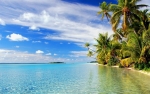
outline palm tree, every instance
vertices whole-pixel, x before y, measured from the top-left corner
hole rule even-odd
[[[114,32],[113,36],[113,40],[120,41],[121,42],[125,40],[126,36],[126,32],[123,32],[122,28],[119,29],[118,29]]]
[[[122,57],[125,57],[121,60],[121,64],[124,66],[128,66],[132,64],[133,63],[139,63],[137,64],[143,63],[148,64],[148,62],[150,59],[149,60],[150,56],[150,52],[149,54],[150,48],[150,30],[146,30],[148,31],[144,31],[142,35],[142,37],[140,37],[136,34],[134,32],[130,32],[128,35],[128,37],[127,44],[122,47],[124,48],[122,48],[124,56]]]
[[[96,52],[98,53],[102,51],[103,49],[103,51],[107,50],[108,47],[109,49],[110,43],[110,39],[112,38],[108,37],[108,33],[102,34],[100,33],[98,38],[96,39],[95,39],[97,43],[98,44],[94,45],[96,48]]]
[[[101,10],[98,12],[97,13],[98,15],[102,14],[101,20],[102,19],[104,18],[105,15],[108,21],[110,17],[111,19],[111,15],[109,14],[110,10],[109,11],[110,4],[107,4],[105,1],[101,3],[99,7]]]
[[[107,62],[106,63],[106,58],[105,58],[107,55],[111,45],[110,43],[110,39],[112,38],[108,37],[108,33],[104,33],[106,34],[99,34],[99,37],[96,39],[95,39],[97,43],[98,44],[94,45],[96,48],[97,57],[97,61],[100,63],[106,64]]]
[[[90,44],[87,42],[87,44],[86,42],[84,46],[88,49],[88,52],[89,50],[88,54],[90,53],[91,55],[96,52],[94,50],[90,48]],[[90,55],[88,55],[88,56],[89,56]]]
[[[89,51],[89,49],[90,44],[89,43],[85,43],[84,47],[85,45],[86,49],[87,47]]]
[[[89,57],[93,56],[93,52],[91,51],[89,47],[90,47],[90,44],[89,43],[85,43],[85,45],[84,45],[87,49],[88,47],[88,52],[87,56]]]
[[[118,62],[119,64],[119,62],[121,58],[120,52],[121,48],[121,43],[117,41],[112,40],[111,43],[111,45],[108,53],[109,57],[108,59],[107,57],[108,61],[108,65],[116,65]]]
[[[123,30],[126,30],[129,25],[135,20],[140,20],[140,19],[137,15],[139,12],[138,8],[139,9],[141,7],[143,7],[148,6],[143,4],[137,5],[136,5],[138,1],[141,1],[139,0],[118,0],[118,4],[117,5],[115,4],[111,4],[110,9],[112,12],[113,10],[113,14],[111,18],[112,29],[115,31],[116,31],[116,29],[121,21],[122,19],[122,26]],[[123,16],[123,19],[120,18]]]
[[[127,67],[128,67],[134,62],[138,62],[138,58],[140,57],[141,47],[142,49],[141,45],[142,47],[141,42],[139,38],[135,33],[132,32],[128,34],[128,38],[127,43],[126,43],[123,45],[122,46],[121,52],[123,56],[122,57],[121,62],[120,62],[122,66]]]
[[[103,34],[99,34],[99,37],[95,39],[97,43],[98,44],[94,45],[96,47],[96,51],[93,51],[89,48],[91,44],[87,43],[84,45],[89,49],[88,56],[91,56],[95,54],[97,55],[96,58],[99,64],[100,63],[111,65],[115,64],[112,62],[118,62],[119,59],[121,65],[124,66],[129,67],[129,66],[134,64],[137,67],[141,67],[138,69],[143,69],[146,65],[146,68],[150,68],[150,30],[149,26],[150,22],[150,13],[148,13],[148,10],[146,10],[140,11],[139,8],[143,7],[147,7],[147,5],[145,4],[141,4],[137,5],[138,2],[142,0],[118,0],[118,4],[107,4],[106,2],[102,2],[99,7],[100,7],[101,10],[98,12],[97,13],[102,15],[101,19],[105,18],[106,16],[108,21],[110,19],[112,25],[112,29],[115,31],[113,35],[113,38],[108,36],[108,33]],[[118,29],[119,23],[122,23],[122,28]],[[112,17],[110,16],[110,12],[114,13],[113,14]]]
[[[135,31],[133,32],[139,36],[142,36],[142,34],[145,29],[143,25],[142,26],[142,21],[138,22],[140,21],[136,21],[132,23],[129,27],[128,31],[130,30],[132,30],[132,32]],[[130,32],[127,32],[127,34],[128,33]]]
[[[149,16],[150,16],[148,12],[147,14],[148,10],[149,9],[144,9],[146,10],[141,11],[141,15],[139,16],[141,16],[141,20],[143,25],[146,30],[148,30],[150,22],[149,20]]]
[[[92,51],[88,51],[87,57],[88,55],[88,57],[92,57],[94,55]]]

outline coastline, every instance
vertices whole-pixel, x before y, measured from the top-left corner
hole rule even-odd
[[[148,72],[144,70],[138,70],[131,68],[132,71],[136,71],[143,74],[150,76],[150,72]]]
[[[150,72],[148,72],[144,70],[137,70],[133,68],[129,67],[130,68],[125,68],[129,70],[138,72],[144,74],[148,76],[150,76]],[[119,66],[115,65],[117,66],[109,66],[112,67],[119,68]],[[96,64],[102,66],[108,66],[106,65],[100,64]]]

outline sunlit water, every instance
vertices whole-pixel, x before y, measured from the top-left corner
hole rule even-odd
[[[138,72],[125,69],[122,69],[104,66],[99,66],[95,64],[1,64],[0,67],[0,94],[150,94],[150,77],[146,75],[139,73]]]

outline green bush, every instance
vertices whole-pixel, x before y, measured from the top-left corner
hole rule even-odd
[[[112,66],[117,64],[119,61],[118,59],[114,57],[110,57],[110,59],[108,61],[108,66]]]
[[[144,69],[144,63],[139,63],[138,66],[139,71],[140,70]]]
[[[144,70],[142,69],[147,70],[150,68],[150,62],[146,63],[136,63],[134,64],[134,68],[141,70]]]
[[[139,68],[138,67],[138,63],[135,63],[134,66],[135,69]]]

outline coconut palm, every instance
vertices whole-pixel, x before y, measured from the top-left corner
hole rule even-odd
[[[110,43],[110,39],[111,39],[108,35],[108,33],[104,33],[106,34],[99,34],[99,37],[96,39],[95,39],[97,43],[98,44],[94,45],[96,48],[97,57],[97,61],[100,63],[106,64],[107,63],[106,58],[107,55],[109,51],[111,44]]]
[[[111,18],[112,29],[115,31],[122,19],[122,26],[123,30],[126,30],[127,28],[132,22],[136,20],[140,20],[140,19],[137,14],[139,13],[139,10],[137,10],[141,7],[143,7],[148,6],[143,4],[137,5],[136,5],[138,1],[141,1],[139,0],[118,0],[118,4],[111,4],[110,9],[112,12],[113,10],[113,14]],[[123,16],[123,19],[120,18]]]
[[[88,55],[88,57],[92,57],[94,55],[92,51],[88,51],[87,57]]]
[[[140,57],[140,53],[142,48],[141,42],[139,38],[140,37],[136,37],[138,36],[134,33],[132,31],[129,35],[128,33],[128,39],[126,44],[122,45],[122,50],[121,51],[123,56],[120,63],[121,63],[121,65],[125,67],[129,67],[133,62],[138,62],[138,58]]]
[[[123,46],[122,51],[123,49],[123,52],[124,56],[123,54],[124,59],[121,60],[121,64],[124,66],[128,66],[127,67],[133,63],[148,63],[150,56],[150,52],[149,54],[150,48],[150,30],[146,30],[148,31],[143,32],[142,37],[140,37],[136,34],[134,32],[130,32],[128,35],[128,37],[127,44]]]
[[[116,65],[118,62],[119,64],[119,62],[121,58],[120,52],[121,48],[121,43],[117,41],[112,40],[111,43],[111,45],[109,51],[107,55],[108,57],[107,56],[108,65]]]
[[[134,30],[134,34],[135,32],[138,36],[142,36],[142,34],[145,29],[143,25],[142,26],[142,22],[136,21],[132,23],[129,27],[130,30],[128,30],[128,34],[131,29],[133,33]]]
[[[93,55],[94,55],[95,51],[94,50],[90,48],[90,44],[89,43],[85,43],[84,47],[85,46],[88,50],[88,54],[86,55],[90,57]]]
[[[149,19],[150,16],[148,12],[148,9],[144,9],[146,10],[141,11],[141,15],[139,16],[141,16],[141,20],[143,25],[146,30],[148,30],[150,22]]]
[[[140,67],[139,69],[143,69],[146,65],[146,68],[150,68],[150,30],[149,26],[150,22],[150,13],[148,13],[148,10],[146,10],[140,11],[139,8],[148,6],[144,4],[137,5],[137,1],[138,2],[142,0],[118,0],[118,4],[107,4],[106,2],[102,2],[99,7],[102,9],[97,13],[102,15],[102,19],[106,16],[109,21],[109,17],[110,18],[112,26],[112,29],[115,31],[113,35],[113,38],[108,36],[108,33],[103,34],[99,34],[99,37],[95,39],[97,43],[98,44],[94,45],[96,47],[96,51],[94,53],[90,50],[89,46],[90,46],[88,43],[84,45],[89,49],[88,56],[91,56],[96,53],[97,54],[96,58],[99,63],[108,64],[108,65],[112,65],[117,64],[113,62],[117,62],[120,61],[120,64],[123,66],[129,67],[129,66],[134,64],[137,67],[141,66]],[[118,30],[119,23],[122,23],[122,28],[119,28]],[[112,17],[108,14],[111,12],[112,12]]]
[[[85,43],[84,47],[85,45],[86,49],[87,47],[89,51],[89,49],[90,44],[89,43]]]
[[[122,28],[119,28],[121,29],[118,29],[114,32],[113,36],[113,40],[122,42],[122,40],[123,42],[126,37],[126,32],[123,32]]]
[[[98,44],[94,45],[96,48],[96,52],[98,53],[102,51],[105,51],[109,48],[110,44],[110,39],[112,38],[108,37],[108,33],[102,34],[100,33],[98,38],[96,39],[95,39],[97,43]]]
[[[101,3],[99,7],[101,10],[98,12],[97,13],[98,15],[102,14],[101,20],[102,19],[104,18],[105,15],[108,21],[111,16],[109,13],[111,11],[109,10],[110,4],[107,4],[105,1]]]

